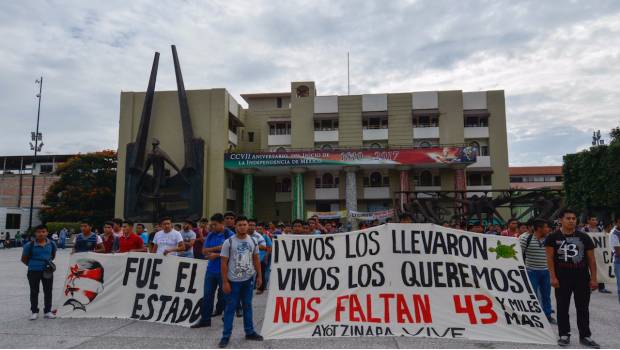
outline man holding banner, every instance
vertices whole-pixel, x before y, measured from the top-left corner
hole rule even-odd
[[[589,306],[591,290],[598,289],[596,262],[594,255],[594,244],[591,238],[585,233],[576,230],[577,219],[575,211],[569,209],[565,209],[560,212],[561,228],[547,237],[546,248],[547,263],[551,279],[551,284],[555,289],[557,307],[558,327],[559,334],[558,345],[567,347],[570,343],[570,330],[569,311],[571,296],[574,295],[580,343],[591,348],[601,348],[592,338],[589,323]]]
[[[221,259],[221,270],[223,291],[227,296],[227,302],[224,314],[224,324],[223,335],[219,343],[219,347],[223,348],[228,345],[232,331],[236,307],[241,302],[243,313],[243,320],[246,340],[262,341],[263,337],[254,330],[253,322],[252,301],[254,286],[254,278],[256,274],[256,286],[260,289],[262,280],[258,242],[248,234],[249,227],[247,218],[240,216],[236,218],[236,234],[223,243],[220,255]]]
[[[583,231],[587,233],[599,233],[603,232],[599,229],[598,223],[599,225],[598,218],[594,215],[588,215],[587,224],[584,228]],[[605,284],[603,283],[599,283],[598,290],[602,293],[609,294],[612,292],[605,288]]]

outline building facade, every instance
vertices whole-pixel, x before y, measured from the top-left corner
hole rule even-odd
[[[37,165],[33,167],[34,156],[0,156],[0,236],[4,237],[7,232],[14,238],[17,232],[24,233],[29,227],[30,203],[32,188],[32,175],[35,177],[33,209],[33,226],[41,223],[39,219],[38,212],[48,188],[59,178],[53,173],[59,165],[69,159],[73,155],[38,155]]]
[[[505,103],[503,91],[463,92],[459,90],[332,96],[318,96],[313,81],[291,83],[289,92],[241,94],[248,106],[244,109],[225,89],[189,90],[187,96],[194,134],[205,141],[204,163],[203,216],[226,210],[232,210],[263,219],[288,221],[295,218],[305,218],[308,212],[338,211],[343,210],[368,212],[399,208],[399,191],[484,191],[509,188]],[[183,146],[178,104],[175,91],[155,92],[149,137],[159,139],[162,148],[177,162],[183,162]],[[122,92],[121,97],[116,215],[123,218],[126,145],[136,139],[145,92]],[[475,161],[462,161],[462,152],[476,149]]]

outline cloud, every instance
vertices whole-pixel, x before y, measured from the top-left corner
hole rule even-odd
[[[614,1],[496,1],[337,1],[257,1],[250,3],[238,1],[112,1],[100,2],[0,2],[0,96],[1,154],[28,154],[29,133],[34,127],[36,115],[35,78],[44,75],[41,128],[45,135],[45,153],[76,153],[117,147],[119,92],[145,90],[154,50],[162,52],[157,89],[175,89],[169,44],[177,44],[187,89],[225,87],[232,93],[288,90],[291,80],[315,80],[319,94],[346,94],[346,51],[351,51],[351,93],[391,92],[458,89],[471,91],[491,89],[505,89],[511,164],[560,164],[563,155],[588,145],[592,131],[600,128],[603,133],[619,123],[620,60],[620,2]]]

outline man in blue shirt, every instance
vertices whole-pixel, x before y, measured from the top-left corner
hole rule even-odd
[[[209,259],[204,281],[204,292],[201,313],[201,318],[198,322],[190,327],[195,328],[210,327],[215,295],[218,288],[222,289],[221,267],[220,252],[224,241],[235,234],[224,226],[224,216],[220,213],[216,213],[210,219],[210,225],[214,230],[208,234],[205,240],[203,253],[208,261]],[[222,303],[221,309],[217,310],[221,315],[223,307],[223,299],[222,295],[218,295],[218,304]]]
[[[35,228],[35,239],[24,245],[21,260],[28,268],[27,276],[30,288],[31,320],[37,320],[39,311],[38,305],[39,285],[43,284],[44,302],[44,317],[48,319],[52,319],[56,316],[51,312],[53,280],[53,273],[44,273],[49,262],[55,258],[56,248],[55,244],[47,238],[48,232],[46,226],[40,225]]]
[[[261,271],[262,281],[261,286],[256,293],[259,295],[263,293],[266,287],[268,280],[268,274],[270,258],[270,255],[272,247],[272,241],[266,231],[264,223],[259,223],[256,228],[256,232],[258,232],[262,237],[265,243],[265,250],[259,249],[259,256],[261,267]]]

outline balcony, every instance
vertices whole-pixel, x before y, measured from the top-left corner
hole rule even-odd
[[[429,191],[427,192],[441,191],[441,186],[415,186],[414,191]],[[437,197],[435,194],[431,193],[419,193],[417,194],[418,198],[432,198]]]
[[[269,134],[271,135],[268,135],[268,146],[282,146],[291,145],[291,134],[287,134],[273,135]]]
[[[315,199],[318,200],[338,200],[339,198],[339,190],[338,186],[333,188],[316,188],[315,191]]]
[[[465,126],[464,129],[464,138],[466,139],[483,138],[488,138],[489,136],[489,132],[488,127],[482,126]]]
[[[228,138],[229,142],[235,145],[238,145],[238,135],[232,131],[230,130],[228,130]]]
[[[314,133],[314,142],[338,142],[339,135],[338,130],[315,130]]]
[[[364,189],[363,195],[364,199],[390,199],[391,197],[390,188],[389,186],[385,186],[383,187],[364,187],[363,191]]]
[[[387,128],[384,128],[380,129],[363,129],[363,141],[383,140],[387,140],[388,138],[388,130]]]
[[[476,161],[476,163],[470,165],[466,168],[489,168],[491,167],[490,160],[490,156],[477,156]]]
[[[413,138],[416,139],[439,139],[439,127],[414,127],[413,130]]]

